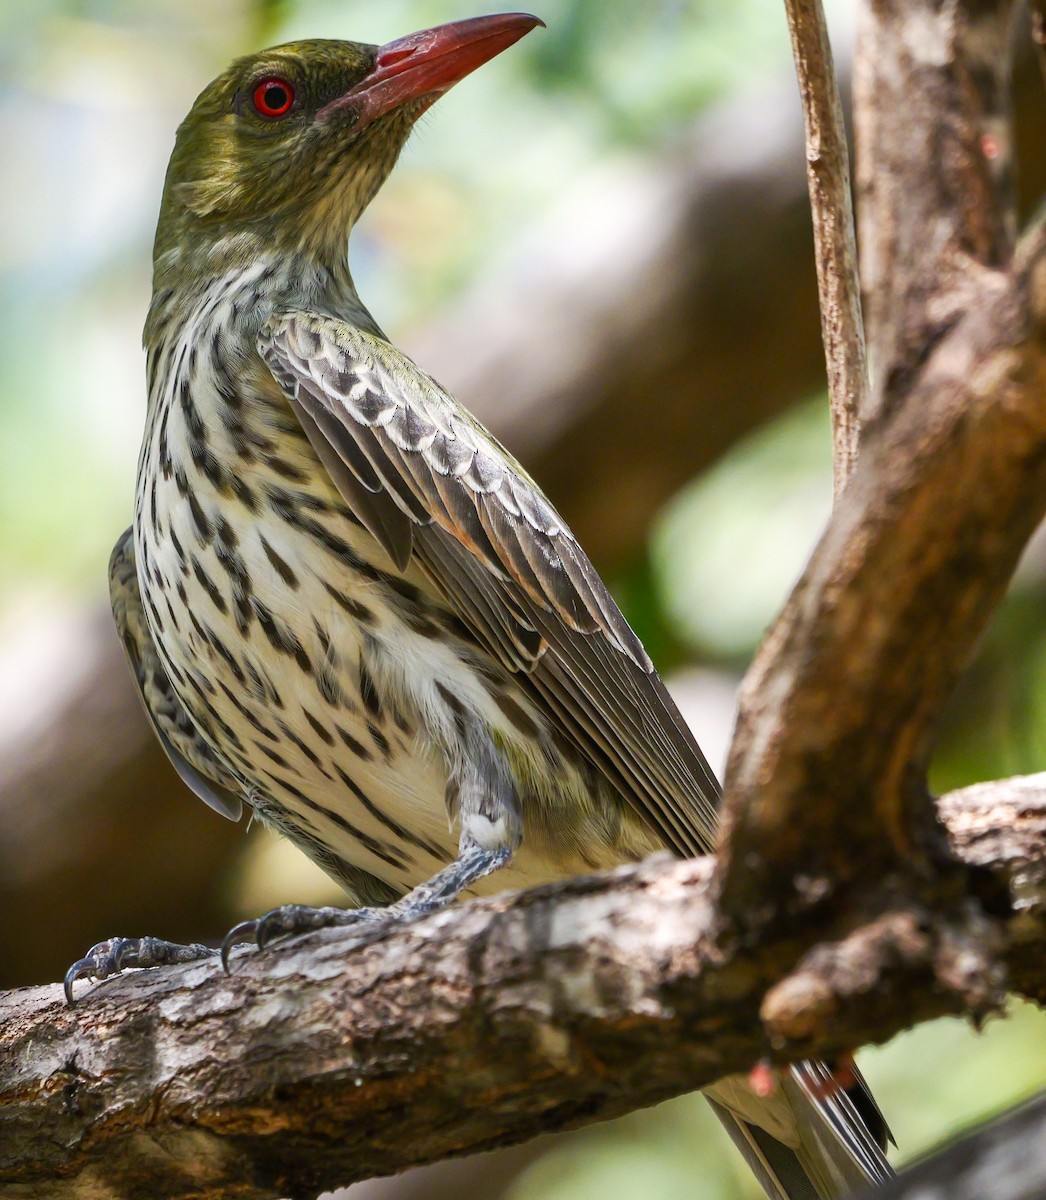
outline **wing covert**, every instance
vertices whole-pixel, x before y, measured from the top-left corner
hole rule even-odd
[[[565,732],[678,854],[709,851],[714,838],[716,781],[638,640],[573,535],[522,467],[427,375],[386,341],[335,318],[297,311],[271,319],[259,333],[259,349],[334,482],[359,519],[401,570],[414,558],[471,631],[559,717]]]

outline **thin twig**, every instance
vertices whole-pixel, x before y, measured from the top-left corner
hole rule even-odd
[[[833,428],[835,495],[841,495],[856,459],[860,422],[868,386],[868,372],[857,263],[852,197],[846,135],[829,37],[820,0],[786,0],[786,10],[804,113],[808,183],[812,213],[822,330]]]

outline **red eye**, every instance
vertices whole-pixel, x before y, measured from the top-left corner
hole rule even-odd
[[[283,78],[269,77],[256,84],[252,94],[253,105],[258,113],[267,118],[278,118],[286,115],[294,105],[295,93],[292,84]]]

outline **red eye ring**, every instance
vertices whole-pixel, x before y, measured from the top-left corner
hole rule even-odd
[[[253,106],[260,115],[270,119],[275,119],[285,116],[292,108],[295,98],[295,92],[292,84],[284,78],[273,76],[260,80],[255,86],[252,93]]]

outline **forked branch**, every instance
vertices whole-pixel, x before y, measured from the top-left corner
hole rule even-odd
[[[866,6],[855,82],[861,177],[864,276],[877,370],[858,466],[800,582],[757,656],[746,681],[727,776],[727,827],[722,868],[723,902],[733,928],[747,937],[814,904],[838,909],[847,893],[891,872],[907,873],[914,888],[940,870],[946,856],[925,783],[932,738],[941,711],[1046,508],[1046,239],[1040,223],[1013,253],[1013,203],[1006,157],[1011,4],[879,1]],[[955,898],[961,911],[968,882],[955,877]]]

